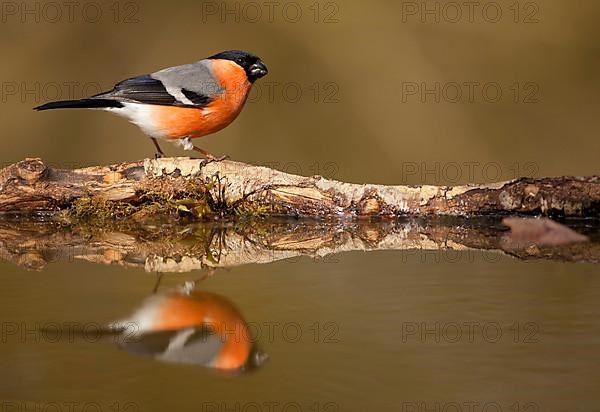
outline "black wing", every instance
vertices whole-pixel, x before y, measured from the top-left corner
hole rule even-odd
[[[190,100],[193,104],[187,104],[176,99],[176,97],[169,93],[161,81],[148,75],[144,75],[125,80],[117,84],[112,91],[93,96],[93,98],[110,98],[132,102],[137,102],[146,104],[201,108],[206,106],[211,100],[208,96],[202,95],[183,89],[181,90],[182,94]]]

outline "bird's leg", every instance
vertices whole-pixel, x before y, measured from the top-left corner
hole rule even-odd
[[[155,294],[157,293],[161,283],[163,277],[163,273],[159,273],[158,272],[157,277],[152,293]]]
[[[198,147],[194,146],[192,146],[192,150],[193,150],[202,154],[202,156],[211,161],[221,161],[226,159],[229,157],[226,155],[221,157],[217,157],[206,151]]]
[[[155,157],[156,159],[164,157],[164,153],[160,147],[156,138],[152,137],[150,137],[157,151],[157,153],[155,153]]]

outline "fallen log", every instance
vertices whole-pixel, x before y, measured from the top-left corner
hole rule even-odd
[[[242,216],[285,216],[336,219],[371,217],[431,216],[540,215],[559,217],[600,217],[600,176],[581,177],[525,178],[490,184],[474,184],[459,186],[392,186],[343,183],[318,176],[306,177],[292,175],[269,168],[229,161],[211,162],[188,158],[164,158],[70,170],[50,168],[39,159],[27,159],[0,170],[0,213],[39,214],[60,214],[73,218],[91,218],[103,220],[127,219],[142,220],[149,216],[166,215],[209,219]]]

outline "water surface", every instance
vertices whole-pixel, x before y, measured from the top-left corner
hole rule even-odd
[[[598,393],[600,358],[600,273],[597,265],[541,259],[521,260],[495,250],[428,248],[400,250],[349,251],[320,257],[300,256],[280,260],[281,246],[270,264],[251,263],[159,275],[148,270],[148,256],[116,256],[114,251],[86,258],[74,241],[71,256],[53,255],[44,249],[39,254],[47,260],[36,272],[15,264],[16,256],[24,262],[31,257],[30,245],[24,240],[10,245],[12,263],[0,263],[2,334],[0,399],[24,409],[26,405],[42,408],[56,402],[65,411],[69,403],[104,410],[151,411],[173,409],[203,411],[245,410],[304,411],[404,410],[521,411],[595,410],[600,399]],[[98,333],[98,329],[146,307],[148,317],[172,317],[192,313],[213,313],[227,327],[240,320],[252,333],[250,356],[261,353],[254,366],[225,371],[217,366],[209,332],[205,337],[199,327],[201,361],[167,359],[125,347],[122,336]],[[184,296],[182,303],[157,316],[156,300]],[[235,340],[234,351],[245,353],[239,332],[232,328],[220,338]],[[94,232],[86,241],[92,249],[100,235]],[[363,238],[352,236],[353,245],[369,238],[370,225]],[[194,250],[193,238],[178,241]],[[112,233],[113,245],[125,241]],[[181,255],[170,258],[179,263],[184,260]]]

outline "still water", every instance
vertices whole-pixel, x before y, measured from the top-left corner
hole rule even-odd
[[[224,268],[174,271],[160,275],[152,271],[146,257],[111,249],[84,254],[64,232],[58,243],[75,251],[68,258],[44,250],[34,258],[28,248],[42,248],[40,240],[2,243],[0,306],[1,313],[0,392],[3,410],[144,411],[180,410],[207,411],[354,411],[360,410],[514,412],[597,410],[600,399],[600,272],[597,265],[540,259],[521,260],[495,250],[459,250],[449,255],[446,249],[430,249],[348,251],[319,258],[304,256],[253,261],[256,252],[246,247],[240,255],[249,258]],[[136,241],[112,233],[102,244],[129,244]],[[41,256],[50,263],[28,270],[23,262]],[[85,240],[94,249],[95,235]],[[197,247],[187,238],[186,248]],[[46,242],[57,240],[47,233]],[[187,260],[179,255],[174,262]]]

